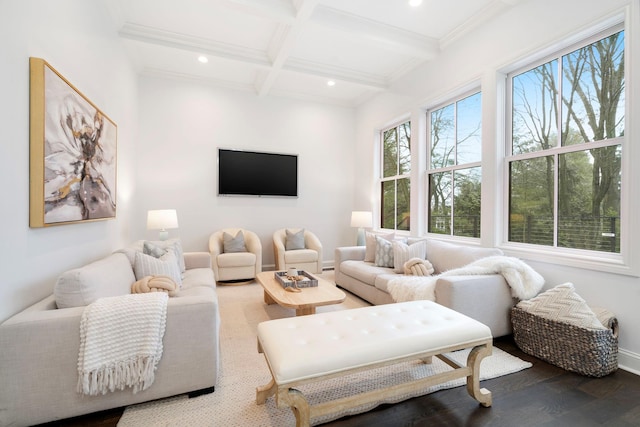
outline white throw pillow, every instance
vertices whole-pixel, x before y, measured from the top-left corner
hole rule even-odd
[[[404,274],[404,264],[410,259],[415,258],[426,259],[427,244],[426,240],[418,240],[411,244],[406,244],[400,241],[392,241],[393,255],[394,271],[399,274]]]
[[[137,251],[134,266],[134,271],[136,280],[140,280],[147,276],[163,275],[168,276],[180,287],[182,287],[182,277],[176,260],[176,256],[173,250],[169,250],[162,257],[158,258]]]

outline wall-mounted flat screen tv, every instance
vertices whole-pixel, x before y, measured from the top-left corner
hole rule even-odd
[[[218,153],[218,195],[227,195],[272,196],[293,197],[298,197],[298,155],[224,149],[219,148]]]

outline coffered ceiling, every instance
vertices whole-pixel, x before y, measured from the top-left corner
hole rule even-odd
[[[422,63],[433,60],[456,39],[522,0],[425,0],[417,7],[410,6],[407,0],[107,0],[115,26],[133,62],[141,74],[192,80],[207,84],[249,91],[261,97],[272,96],[288,97],[348,106],[356,106],[389,87],[392,82]],[[198,62],[198,56],[206,56],[208,63]],[[332,87],[327,84],[329,80],[336,82]]]

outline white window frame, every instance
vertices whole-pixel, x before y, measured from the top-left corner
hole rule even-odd
[[[430,218],[429,179],[430,174],[434,173],[449,172],[477,167],[481,167],[481,175],[483,168],[483,158],[475,162],[466,163],[462,165],[457,164],[435,169],[431,169],[431,113],[449,105],[454,104],[466,98],[479,93],[481,97],[481,109],[483,96],[482,90],[480,86],[475,86],[456,95],[451,96],[427,109],[425,114],[426,120],[426,145],[425,149],[426,153],[425,184],[425,195],[426,205],[425,210],[426,218],[425,229],[428,235],[450,239],[456,239],[469,240],[473,242],[479,242],[482,237],[482,194],[481,197],[481,208],[480,212],[481,216],[480,233],[480,237],[459,236],[453,234],[453,218],[455,206],[451,211],[450,224],[452,234],[434,233],[429,231]],[[481,139],[481,154],[484,141]],[[457,135],[457,122],[455,128]],[[484,127],[482,120],[480,124]],[[457,113],[455,117],[457,120]],[[483,134],[481,131],[481,138]]]
[[[630,210],[631,184],[634,176],[639,177],[640,173],[632,172],[631,165],[632,153],[640,151],[634,150],[629,141],[633,141],[635,133],[635,122],[631,107],[635,91],[634,78],[640,77],[637,66],[632,68],[633,62],[639,65],[640,58],[634,58],[632,46],[640,45],[638,38],[640,34],[634,33],[631,27],[629,9],[625,14],[614,16],[570,37],[566,40],[558,43],[537,55],[532,55],[510,68],[501,71],[505,78],[502,88],[505,108],[503,117],[505,133],[504,142],[505,158],[503,162],[502,192],[503,196],[501,241],[498,246],[510,255],[523,257],[531,260],[601,271],[636,276],[640,276],[640,262],[634,262],[634,250],[629,242],[634,240],[633,236],[639,237],[640,227],[632,225]],[[600,143],[604,145],[616,145],[620,143],[622,150],[620,208],[621,222],[620,253],[612,253],[509,242],[509,163],[506,159],[511,156],[511,119],[512,109],[510,93],[510,75],[515,75],[594,42],[621,30],[625,30],[625,135],[621,138]],[[557,155],[563,151],[561,147],[545,155]],[[634,17],[636,29],[640,24],[640,19]],[[518,159],[525,159],[530,153],[519,155]]]
[[[384,228],[382,221],[382,208],[383,204],[382,195],[382,183],[389,181],[397,181],[404,178],[409,180],[411,191],[411,200],[414,193],[413,187],[412,172],[414,167],[413,156],[415,141],[413,140],[414,128],[409,116],[408,117],[395,121],[391,124],[378,130],[378,141],[379,139],[378,153],[379,159],[377,169],[377,192],[378,196],[377,219],[374,219],[374,223],[379,223],[380,230],[389,231],[394,231],[399,234],[405,234],[409,235],[411,230],[411,224],[409,224],[409,230],[399,230],[396,228]],[[390,129],[397,128],[405,123],[409,123],[412,141],[411,142],[411,170],[409,174],[394,175],[388,177],[384,177],[384,139],[383,134]],[[394,224],[397,228],[397,186],[396,188],[394,203],[396,214]],[[410,213],[413,203],[413,201],[410,206]]]

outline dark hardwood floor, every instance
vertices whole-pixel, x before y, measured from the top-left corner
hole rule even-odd
[[[392,405],[382,405],[367,413],[340,419],[323,425],[332,427],[379,426],[503,426],[507,427],[542,426],[582,427],[595,426],[640,426],[640,377],[628,372],[619,370],[604,378],[590,378],[568,372],[521,352],[510,337],[495,340],[495,346],[533,363],[533,367],[521,372],[482,382],[481,386],[490,390],[493,395],[493,405],[489,408],[483,408],[468,395],[464,387],[445,390]],[[118,409],[43,425],[49,427],[101,426],[105,427],[116,426],[123,409]]]

